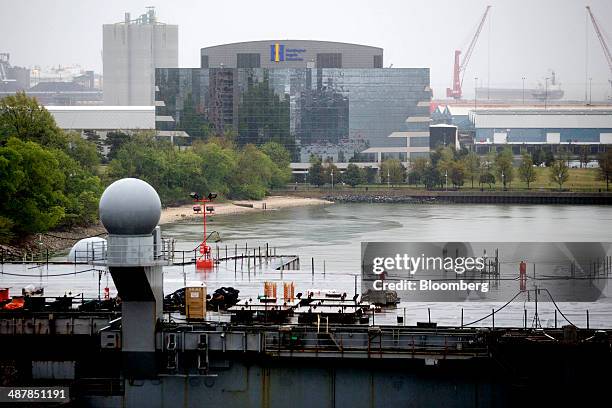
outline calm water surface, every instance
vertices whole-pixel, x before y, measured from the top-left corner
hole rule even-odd
[[[222,256],[226,246],[232,255],[236,244],[243,253],[245,242],[249,248],[264,247],[267,243],[279,253],[300,255],[302,271],[273,272],[259,268],[235,273],[233,263],[207,273],[196,272],[193,265],[167,267],[164,272],[165,292],[169,293],[187,284],[206,283],[210,292],[221,286],[233,286],[241,290],[241,296],[253,297],[263,292],[263,280],[294,281],[298,292],[311,288],[334,289],[352,294],[354,290],[354,276],[360,274],[360,243],[364,241],[611,241],[612,209],[605,206],[484,205],[341,204],[336,204],[210,218],[209,230],[220,232],[222,241],[217,244]],[[88,272],[62,277],[45,277],[56,273],[87,269],[81,266],[71,267],[30,268],[4,265],[4,272],[35,275],[29,278],[0,275],[0,286],[12,286],[14,292],[26,284],[43,282],[47,295],[59,295],[68,290],[94,297],[98,295],[98,272]],[[431,309],[432,319],[443,324],[459,324],[462,307],[466,323],[490,312],[498,304],[482,303],[402,303],[397,310],[376,317],[378,323],[394,323],[396,314],[405,315],[409,324],[427,319],[427,308]],[[596,303],[565,303],[559,305],[569,319],[578,326],[586,325],[586,308],[590,311],[590,326],[612,327],[612,304],[605,298]],[[177,249],[192,250],[201,240],[202,229],[198,219],[189,219],[161,227],[164,235],[177,239]],[[533,314],[533,303],[521,300],[513,303],[495,317],[495,325],[523,325],[523,308],[528,308],[530,325]],[[553,305],[549,303],[541,303],[538,308],[543,327],[554,325]],[[100,286],[109,286],[114,294],[112,279],[103,273]],[[311,258],[315,259],[315,275],[311,274]],[[491,325],[489,318],[479,325]]]

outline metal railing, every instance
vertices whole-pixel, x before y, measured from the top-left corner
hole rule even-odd
[[[165,261],[169,263],[173,262],[175,253],[175,240],[162,238],[161,242],[148,245],[128,245],[110,244],[107,242],[95,242],[87,243],[85,250],[74,250],[74,263],[82,263],[91,264],[109,262],[109,254],[113,260],[120,260],[124,263],[129,264],[145,264],[151,262]]]

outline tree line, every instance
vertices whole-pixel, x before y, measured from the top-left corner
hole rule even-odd
[[[511,149],[507,147],[499,151],[492,151],[482,156],[466,149],[457,150],[451,147],[440,147],[426,155],[415,158],[408,170],[400,160],[392,158],[383,161],[377,174],[376,170],[369,167],[361,168],[354,163],[349,163],[345,172],[341,173],[330,159],[323,163],[320,158],[312,157],[307,179],[310,184],[318,186],[331,183],[331,174],[335,175],[334,180],[336,184],[344,183],[353,187],[360,184],[372,184],[376,182],[389,185],[408,184],[424,187],[428,189],[459,188],[467,184],[472,188],[478,187],[483,189],[487,186],[490,190],[498,182],[506,189],[512,187],[512,182],[518,179],[526,183],[528,190],[539,177],[536,167],[543,165],[549,168],[548,176],[550,182],[562,189],[564,184],[569,180],[568,154],[561,154],[556,159],[550,151],[537,150],[530,154],[526,151],[522,153],[518,165],[514,165],[514,156]],[[605,152],[598,157],[600,178],[605,180],[609,190],[609,182],[612,177],[612,149]]]
[[[140,132],[130,135],[120,132],[110,132],[104,142],[91,132],[85,141],[80,134],[62,131],[56,124],[52,115],[34,99],[22,92],[0,99],[0,243],[6,243],[29,234],[40,233],[53,229],[92,224],[98,221],[98,204],[100,196],[106,186],[119,178],[136,177],[149,182],[158,192],[164,206],[188,202],[190,191],[209,192],[213,191],[230,198],[261,199],[271,188],[283,186],[290,181],[290,154],[281,144],[270,142],[258,147],[252,145],[238,146],[230,139],[221,136],[209,138],[207,142],[197,142],[189,149],[179,149],[167,141],[157,139],[153,132]],[[104,145],[109,152],[106,156],[102,154]]]

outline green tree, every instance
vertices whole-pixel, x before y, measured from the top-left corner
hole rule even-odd
[[[23,92],[19,92],[1,99],[0,100],[0,144],[5,144],[10,137],[15,137],[24,141],[32,141],[46,147],[65,148],[67,144],[66,138],[62,131],[57,126],[53,117],[44,107],[40,106],[35,98],[30,98]]]
[[[116,179],[126,177],[134,177],[142,179],[148,182],[157,190],[164,205],[176,204],[186,202],[190,191],[204,191],[208,188],[203,172],[205,168],[203,158],[192,150],[181,151],[166,141],[157,141],[151,134],[145,133],[136,134],[118,150],[115,158],[109,163],[108,174],[111,179]]]
[[[455,150],[450,147],[438,147],[435,151],[431,156],[431,161],[433,166],[437,168],[440,174],[450,174],[455,160]]]
[[[605,153],[600,154],[598,158],[599,168],[599,175],[601,179],[606,181],[606,191],[609,191],[609,182],[612,177],[612,149],[608,148]]]
[[[60,169],[58,161],[50,151],[46,150],[36,143],[15,138],[9,138],[4,146],[0,147],[0,216],[4,217],[4,229],[10,228],[17,235],[28,233],[44,232],[58,225],[65,215],[64,205],[67,198],[63,195],[64,185],[64,175]]]
[[[426,169],[429,164],[428,158],[424,157],[418,157],[413,161],[411,170],[409,174],[409,182],[415,184],[416,187],[422,180]]]
[[[98,153],[98,158],[102,159],[104,155],[104,142],[101,138],[97,131],[93,130],[84,130],[83,133],[84,139],[88,141],[89,142],[94,144]]]
[[[201,187],[202,191],[215,192],[226,195],[230,194],[228,181],[235,170],[237,159],[237,153],[232,149],[223,147],[217,143],[209,143],[197,142],[193,144],[192,151],[202,159],[202,178],[205,184]]]
[[[377,169],[372,167],[373,166],[367,166],[362,169],[364,170],[365,182],[369,184],[373,184],[376,183],[377,173]]]
[[[262,199],[268,191],[272,181],[274,165],[269,157],[264,153],[259,150],[252,144],[247,144],[238,156],[237,165],[231,179],[231,198],[238,198]]]
[[[341,173],[338,168],[333,162],[332,158],[328,158],[325,162],[323,172],[324,170],[324,182],[327,184],[331,184],[336,185],[342,181],[342,177]]]
[[[534,167],[534,164],[532,158],[529,154],[525,153],[522,156],[522,160],[520,165],[518,169],[519,178],[527,184],[527,188],[530,189],[530,184],[536,181],[537,177],[537,173]]]
[[[98,202],[103,190],[102,184],[99,178],[63,151],[54,149],[51,151],[58,163],[60,171],[63,173],[64,183],[63,193],[64,197],[63,205],[65,214],[61,222],[60,226],[87,225],[93,223],[97,220]]]
[[[477,179],[481,165],[481,161],[479,156],[474,152],[470,152],[464,156],[463,160],[463,166],[466,178],[470,179],[472,189],[474,186],[474,180]]]
[[[495,184],[496,180],[494,175],[493,174],[489,172],[485,172],[480,175],[479,181],[481,185],[484,184],[488,184],[490,189],[491,189],[493,184]]]
[[[565,161],[566,160],[556,160],[550,167],[550,171],[549,175],[551,182],[555,183],[559,185],[559,190],[561,190],[563,185],[569,178],[569,169]]]
[[[460,187],[464,184],[465,172],[463,161],[459,160],[455,160],[452,164],[449,174],[450,179],[452,184],[456,187]]]
[[[68,142],[66,150],[69,156],[79,163],[83,168],[92,173],[95,173],[100,163],[100,156],[95,143],[85,140],[77,133],[72,132],[67,134],[67,138]]]
[[[443,178],[440,173],[439,170],[432,165],[428,165],[425,169],[423,174],[422,181],[427,189],[433,189],[443,184]]]
[[[292,176],[290,166],[291,156],[288,150],[282,145],[276,142],[267,142],[260,147],[260,150],[266,154],[271,159],[275,166],[273,170],[272,187],[282,187],[290,181]]]
[[[505,148],[495,156],[495,167],[497,175],[502,181],[503,187],[505,191],[507,185],[511,183],[513,179],[514,175],[512,163],[513,157],[512,150],[509,148]]]
[[[322,186],[325,182],[325,171],[322,164],[322,160],[316,156],[311,156],[310,161],[311,164],[308,173],[308,181],[311,185]]]
[[[117,153],[124,144],[130,140],[130,136],[124,132],[118,131],[112,131],[107,134],[104,143],[108,147],[108,152],[107,157],[109,161],[116,157]]]
[[[388,159],[382,162],[380,170],[381,178],[382,183],[399,184],[405,182],[406,176],[406,170],[405,168],[398,159]]]
[[[363,183],[365,178],[364,171],[355,164],[351,162],[347,167],[347,169],[344,175],[344,181],[349,185],[354,188],[355,186]]]
[[[10,219],[4,216],[0,216],[0,244],[6,244],[10,242],[14,237],[13,229],[14,227],[14,222]]]
[[[271,141],[264,144],[259,148],[265,153],[269,156],[275,164],[276,163],[280,167],[288,167],[291,161],[291,156],[288,150],[281,144],[276,142]]]

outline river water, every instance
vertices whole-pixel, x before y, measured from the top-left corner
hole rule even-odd
[[[208,229],[218,231],[223,241],[213,245],[224,256],[226,245],[229,255],[233,255],[236,245],[243,254],[245,245],[250,249],[268,246],[278,254],[300,255],[302,270],[280,272],[257,268],[235,272],[233,262],[208,273],[196,272],[194,265],[166,267],[164,271],[165,292],[169,293],[183,286],[205,282],[211,292],[220,286],[233,286],[241,291],[241,297],[254,297],[263,292],[263,281],[275,280],[282,294],[282,282],[294,281],[298,293],[311,288],[332,289],[353,294],[356,275],[360,275],[360,246],[362,241],[526,241],[530,242],[547,241],[611,241],[612,210],[605,206],[486,205],[360,204],[335,204],[333,205],[301,207],[247,214],[210,217]],[[39,268],[29,268],[23,265],[3,265],[0,286],[11,286],[14,293],[25,285],[42,283],[48,296],[61,295],[68,291],[95,298],[98,294],[98,272],[89,272],[60,277],[45,277],[56,273],[84,270],[84,266],[54,266]],[[429,308],[432,320],[444,325],[459,325],[462,308],[466,323],[486,315],[502,304],[479,302],[446,303],[402,302],[397,309],[376,316],[376,323],[395,324],[397,315],[406,316],[407,325],[427,320]],[[607,296],[596,302],[559,303],[560,310],[573,323],[584,328],[588,309],[590,326],[612,328],[612,304]],[[175,238],[177,249],[192,250],[202,240],[202,227],[199,219],[187,219],[162,227],[164,236]],[[495,325],[523,326],[524,309],[528,309],[528,324],[532,325],[535,307],[534,301],[520,298],[495,315]],[[537,308],[542,327],[554,326],[554,305],[540,302]],[[111,287],[111,294],[115,293],[111,278],[103,273],[100,285]],[[488,318],[477,324],[489,327],[493,322]],[[28,277],[7,275],[5,272],[32,275]],[[311,259],[314,258],[314,276],[311,271]],[[558,325],[566,323],[559,314]]]

